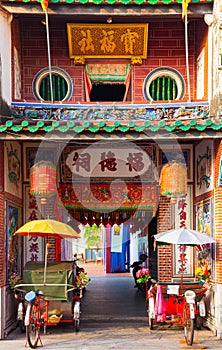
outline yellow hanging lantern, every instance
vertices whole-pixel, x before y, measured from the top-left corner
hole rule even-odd
[[[187,191],[187,169],[185,164],[173,161],[164,165],[161,171],[160,178],[160,194],[171,198],[173,203],[173,199],[186,195]]]
[[[30,168],[30,194],[44,199],[44,197],[49,197],[55,194],[56,192],[56,169],[54,165],[50,162],[46,161],[40,161]]]

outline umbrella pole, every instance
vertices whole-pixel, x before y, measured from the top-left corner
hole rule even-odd
[[[48,242],[46,243],[45,252],[45,257],[44,272],[44,279],[43,284],[46,284],[46,279],[47,265],[48,250],[48,248],[50,244]]]
[[[181,288],[183,284],[183,277],[184,265],[185,257],[184,253],[185,249],[184,251],[184,245],[182,245],[182,264],[181,268],[182,268],[181,274],[181,278],[180,282]]]

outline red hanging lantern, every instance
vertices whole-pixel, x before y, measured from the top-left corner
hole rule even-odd
[[[49,197],[55,194],[56,192],[56,168],[51,162],[45,161],[41,161],[37,163],[30,169],[30,194],[36,197],[44,198],[45,197]]]
[[[187,169],[185,164],[173,161],[164,165],[161,171],[160,178],[160,194],[167,197],[171,198],[171,202],[175,204],[174,200],[183,196],[187,194]]]

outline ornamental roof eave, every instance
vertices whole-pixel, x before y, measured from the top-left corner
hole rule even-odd
[[[11,117],[1,117],[0,134],[1,139],[12,137],[13,138],[19,137],[25,139],[41,139],[46,135],[53,138],[65,139],[69,138],[93,140],[98,139],[104,139],[108,137],[120,139],[126,138],[128,139],[167,138],[172,137],[193,139],[203,137],[222,137],[222,115],[219,117],[212,117],[209,113],[209,102],[176,103],[146,104],[101,104],[63,105],[35,103],[11,103]]]
[[[92,140],[107,139],[107,137],[114,139],[129,139],[133,140],[156,139],[169,139],[170,137],[184,140],[184,138],[188,139],[211,138],[222,138],[222,116],[220,117],[203,119],[199,118],[188,119],[138,120],[91,120],[87,121],[81,120],[39,120],[9,119],[0,125],[0,139],[8,138],[31,139],[39,140],[46,136],[52,139],[67,139]]]
[[[125,17],[131,17],[135,15],[146,16],[156,16],[167,15],[168,17],[181,16],[182,8],[182,0],[130,0],[90,0],[92,1],[82,0],[77,1],[75,0],[53,0],[49,2],[48,10],[48,14],[54,16],[71,15],[73,16],[74,5],[75,7],[75,14],[78,15],[94,16],[98,15],[109,16],[122,16],[123,12]],[[40,5],[40,1],[32,0],[3,0],[0,6],[10,13],[23,15],[27,14],[34,15],[44,13]],[[202,17],[206,13],[211,13],[213,8],[213,0],[191,0],[187,12],[189,17]]]
[[[83,142],[105,140],[109,139],[115,141],[121,140],[142,141],[147,141],[164,140],[170,142],[170,139],[176,139],[182,142],[213,138],[214,139],[222,139],[222,122],[212,122],[211,126],[202,125],[198,124],[184,128],[184,124],[178,126],[172,125],[172,128],[167,128],[158,124],[145,127],[143,126],[139,128],[138,127],[126,128],[122,129],[121,126],[117,127],[110,125],[105,125],[99,128],[94,126],[94,128],[90,126],[88,128],[78,126],[70,127],[67,125],[61,125],[56,127],[55,125],[44,125],[41,127],[37,124],[29,125],[25,127],[12,124],[11,126],[0,126],[0,139],[3,140],[36,141],[46,140],[69,140]]]
[[[133,4],[140,5],[146,4],[147,5],[153,5],[162,6],[174,4],[182,4],[183,0],[49,0],[48,5],[49,9],[51,5],[65,5],[63,4],[72,5],[79,5],[77,4],[86,5],[94,4],[97,5],[105,5],[103,4],[111,5],[120,4],[129,5]],[[8,3],[14,3],[19,4],[23,3],[30,4],[41,4],[41,0],[3,0],[1,1],[3,4]],[[215,1],[213,0],[190,0],[189,2],[189,6],[192,4],[205,4],[212,3]]]

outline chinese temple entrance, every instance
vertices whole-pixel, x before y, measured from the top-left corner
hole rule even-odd
[[[134,212],[134,215],[127,217],[126,211],[115,211],[106,216],[102,213],[90,212],[92,211],[85,212],[83,217],[75,210],[70,209],[69,214],[71,219],[68,223],[77,230],[80,229],[80,233],[81,239],[78,240],[78,244],[74,246],[72,252],[70,245],[73,242],[66,242],[65,238],[62,241],[62,260],[71,259],[74,253],[77,253],[79,257],[87,263],[93,263],[103,268],[104,272],[109,273],[121,273],[130,272],[130,266],[134,261],[138,261],[140,254],[147,254],[148,258],[144,264],[144,267],[149,267],[152,272],[152,277],[157,278],[157,259],[156,252],[154,248],[154,235],[157,231],[157,218],[152,216],[152,211]],[[81,222],[80,226],[76,226],[78,222]]]

